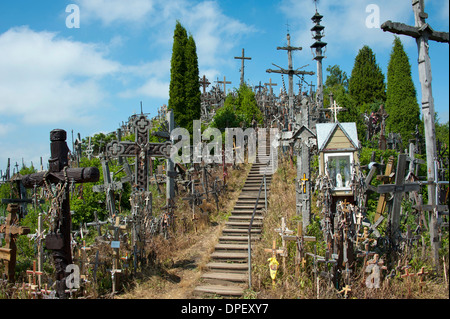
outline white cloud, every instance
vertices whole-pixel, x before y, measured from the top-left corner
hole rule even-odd
[[[365,0],[361,1],[347,0],[342,0],[337,2],[332,0],[322,0],[318,5],[318,12],[325,17],[322,20],[321,24],[325,26],[325,36],[322,41],[328,42],[327,51],[333,52],[333,56],[336,56],[351,53],[356,53],[365,44],[373,48],[382,49],[390,49],[392,45],[393,36],[389,36],[379,28],[368,28],[366,25],[366,20],[374,11],[365,12],[368,5],[375,5],[379,8],[380,24],[388,20],[411,23],[412,14],[411,1],[373,0]],[[298,43],[303,46],[304,50],[308,50],[313,41],[310,30],[313,25],[311,18],[315,10],[313,1],[301,2],[290,0],[286,0],[282,2],[281,11],[288,17],[289,22],[293,24],[291,42]],[[414,45],[413,39],[402,39],[405,45]],[[299,24],[295,25],[295,21],[302,21],[302,25]]]
[[[165,99],[169,99],[169,83],[160,80],[156,78],[151,78],[146,81],[143,85],[135,89],[130,89],[123,92],[119,93],[119,97],[125,98],[129,98],[134,97],[137,95],[142,95],[148,97]]]
[[[224,14],[218,1],[206,1],[196,2],[185,0],[139,0],[129,1],[115,0],[111,1],[101,0],[76,0],[80,5],[81,18],[91,20],[99,20],[106,26],[110,26],[116,23],[127,23],[134,26],[149,29],[149,41],[151,45],[161,51],[165,50],[171,53],[175,23],[177,19],[192,34],[196,42],[199,61],[199,67],[210,68],[218,64],[227,64],[232,65],[233,61],[229,59],[229,54],[238,44],[243,37],[257,31],[254,27]]]
[[[152,0],[129,0],[125,1],[121,0],[75,0],[80,6],[80,14],[82,22],[91,20],[100,19],[104,25],[110,25],[117,22],[121,22],[137,24],[141,22],[146,16],[148,14],[153,11],[154,4]]]
[[[0,115],[6,115],[19,116],[26,124],[68,122],[72,122],[87,118],[82,114],[87,114],[91,108],[96,106],[104,97],[104,93],[98,81],[103,77],[120,70],[120,64],[105,58],[98,45],[81,43],[58,38],[56,33],[46,32],[36,32],[26,27],[18,27],[11,29],[0,35]]]

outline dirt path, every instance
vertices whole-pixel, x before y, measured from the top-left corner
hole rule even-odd
[[[137,281],[135,287],[131,290],[123,294],[116,296],[117,299],[187,299],[194,298],[192,293],[202,273],[204,265],[208,262],[210,255],[217,241],[223,227],[224,222],[213,226],[209,226],[192,239],[196,241],[192,245],[181,251],[173,257],[163,274],[155,275],[146,278],[141,282]]]

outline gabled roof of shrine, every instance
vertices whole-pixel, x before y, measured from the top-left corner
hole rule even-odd
[[[356,149],[359,145],[357,132],[356,123],[352,122],[344,123],[337,122],[335,123],[322,123],[316,124],[317,140],[319,152],[323,150],[323,149],[334,134],[338,126]]]

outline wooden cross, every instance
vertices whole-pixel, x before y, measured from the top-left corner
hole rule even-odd
[[[34,188],[35,185],[40,186],[45,185],[48,191],[52,192],[50,184],[58,184],[59,188],[62,191],[52,198],[52,204],[57,206],[55,221],[53,225],[52,233],[46,236],[46,241],[47,249],[53,250],[53,255],[56,271],[56,290],[59,298],[66,298],[65,291],[65,278],[67,274],[65,272],[67,265],[72,264],[71,239],[71,224],[69,182],[75,183],[98,182],[100,173],[97,167],[77,168],[68,168],[68,154],[69,150],[66,142],[67,132],[61,129],[56,129],[50,132],[50,141],[51,157],[49,160],[49,170],[28,175],[23,176],[22,183],[25,188]]]
[[[271,258],[276,260],[276,256],[277,254],[281,256],[283,255],[285,250],[283,249],[276,249],[276,240],[273,240],[273,244],[271,249],[267,248],[263,250],[266,252],[268,252],[272,254],[272,256]],[[275,280],[273,277],[272,282],[274,286],[275,284]]]
[[[223,89],[225,97],[227,95],[226,88],[226,84],[231,84],[231,81],[226,81],[226,77],[224,75],[223,81],[218,81],[220,80],[214,81],[219,84],[223,84]]]
[[[382,184],[386,184],[391,182],[393,176],[392,172],[394,164],[394,157],[390,156],[388,160],[388,164],[387,164],[385,169],[385,173],[386,174],[377,176],[377,179],[382,181]],[[386,194],[384,193],[380,195],[376,209],[376,213],[374,218],[374,222],[375,222],[381,217],[384,212],[386,205],[387,201],[386,200]],[[372,168],[375,170],[375,166],[370,169],[372,172]]]
[[[420,191],[420,185],[417,183],[405,183],[404,181],[406,166],[406,154],[399,154],[398,157],[397,167],[395,177],[395,184],[380,185],[376,188],[378,193],[387,193],[392,192],[394,193],[394,197],[392,209],[390,217],[391,227],[391,237],[395,240],[395,234],[399,228],[400,218],[400,212],[402,197],[404,192],[415,191]]]
[[[240,83],[241,87],[243,85],[245,80],[244,79],[244,60],[251,60],[251,57],[245,57],[244,51],[244,47],[242,50],[242,56],[238,57],[234,57],[234,59],[241,59],[241,74]]]
[[[302,50],[302,47],[295,47],[291,46],[290,41],[290,35],[288,32],[287,37],[287,46],[283,47],[277,47],[277,50],[286,50],[288,55],[288,70],[284,69],[274,64],[274,65],[281,70],[277,70],[267,69],[266,72],[268,73],[272,73],[287,74],[289,78],[289,89],[288,93],[289,99],[289,115],[292,119],[293,115],[294,93],[293,91],[294,87],[293,78],[294,75],[303,75],[307,74],[309,75],[313,75],[316,73],[311,72],[296,70],[293,69],[292,55],[292,51]]]
[[[421,294],[422,292],[423,287],[425,284],[426,283],[422,281],[424,280],[423,276],[428,274],[428,272],[426,272],[424,267],[421,267],[421,270],[417,273],[416,274],[420,279],[420,284],[419,282],[420,290]]]
[[[148,190],[148,182],[149,160],[150,156],[159,157],[170,158],[170,152],[171,142],[159,143],[149,143],[149,130],[151,127],[151,121],[143,114],[141,114],[133,120],[133,126],[135,130],[135,142],[125,141],[111,141],[106,147],[106,152],[109,156],[114,157],[122,156],[127,157],[135,157],[135,183],[139,190],[146,191]]]
[[[344,293],[344,298],[347,298],[348,297],[348,293],[352,291],[351,288],[352,287],[348,285],[344,285],[346,286],[340,291],[338,292],[340,293]]]
[[[274,229],[277,233],[278,232],[282,239],[282,247],[283,253],[280,254],[281,257],[282,255],[283,261],[282,259],[283,270],[285,267],[285,260],[288,254],[287,253],[285,240],[285,236],[293,234],[293,231],[288,229],[288,228],[286,225],[285,219],[283,216],[281,219],[281,226],[280,228]]]
[[[29,278],[29,283],[31,286],[31,276],[32,278],[32,285],[34,288],[34,289],[38,288],[38,285],[36,285],[36,277],[37,275],[39,279],[42,274],[43,276],[43,272],[39,271],[36,271],[36,261],[33,261],[33,270],[27,270],[26,273],[28,274]]]
[[[25,235],[30,233],[30,228],[17,225],[18,221],[17,214],[19,208],[17,204],[8,204],[7,210],[9,213],[6,219],[6,224],[0,226],[0,233],[4,233],[5,237],[6,243],[4,247],[0,247],[0,259],[5,260],[5,275],[9,282],[13,283],[15,280],[15,273],[16,257],[17,249],[16,242],[17,236],[21,235]]]
[[[406,266],[402,269],[406,272],[400,276],[403,278],[406,278],[406,280],[408,287],[408,296],[412,295],[411,294],[411,284],[409,278],[409,277],[413,277],[417,275],[414,273],[409,273],[410,266]]]
[[[430,61],[428,40],[444,43],[449,43],[449,32],[440,32],[433,30],[429,24],[425,21],[429,16],[424,10],[424,0],[412,0],[412,4],[415,20],[415,26],[410,26],[402,23],[394,22],[388,20],[381,25],[382,30],[397,34],[406,35],[415,38],[418,48],[418,61],[419,77],[421,85],[422,97],[422,111],[424,126],[426,150],[427,170],[427,177],[428,181],[435,181],[434,161],[437,155],[435,132],[435,119],[434,100],[432,94],[432,83],[431,63]],[[438,234],[437,217],[432,214],[430,217],[430,231],[433,253],[434,266],[439,269],[438,251],[440,246],[440,242]],[[428,200],[430,205],[439,204],[435,202],[435,189],[432,185],[428,185]]]
[[[298,275],[300,264],[301,264],[304,268],[306,264],[306,260],[304,257],[304,242],[312,242],[317,240],[314,236],[303,236],[303,224],[300,220],[297,225],[297,235],[295,236],[291,236],[287,235],[283,236],[284,240],[291,241],[296,241],[297,243],[297,248],[295,262],[296,260],[296,272]]]
[[[269,86],[270,97],[271,96],[273,95],[273,90],[272,86],[277,86],[277,83],[272,83],[272,81],[270,77],[269,79],[269,83],[264,83],[265,86]]]
[[[203,89],[203,94],[206,94],[206,89],[209,85],[210,84],[211,84],[208,79],[207,79],[205,75],[203,75],[203,76],[200,80],[199,82],[201,85]]]

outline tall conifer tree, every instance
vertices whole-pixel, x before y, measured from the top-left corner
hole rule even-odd
[[[387,77],[387,89],[386,110],[389,115],[386,125],[388,132],[396,132],[401,134],[403,145],[406,145],[409,139],[413,139],[416,126],[421,124],[420,115],[420,108],[416,96],[416,90],[411,75],[411,66],[408,57],[405,52],[401,41],[399,37],[395,37],[388,66]]]
[[[179,126],[188,129],[192,134],[193,120],[200,120],[200,98],[201,94],[200,90],[199,77],[198,60],[196,50],[196,44],[191,34],[188,38],[186,29],[177,20],[173,38],[174,39],[172,52],[171,65],[171,78],[169,92],[169,108],[173,110],[175,121]]]
[[[193,120],[197,120],[200,119],[201,113],[201,97],[199,77],[198,58],[197,59],[196,45],[192,35],[190,35],[188,39],[185,51],[186,65],[185,85],[186,103],[186,112],[188,122],[185,127],[192,133]]]
[[[378,102],[383,103],[386,99],[386,89],[384,80],[384,76],[381,69],[376,62],[376,58],[371,48],[365,45],[359,52],[355,59],[354,65],[349,82],[349,87],[348,85],[349,92],[361,112],[368,112],[368,105],[374,102]]]

